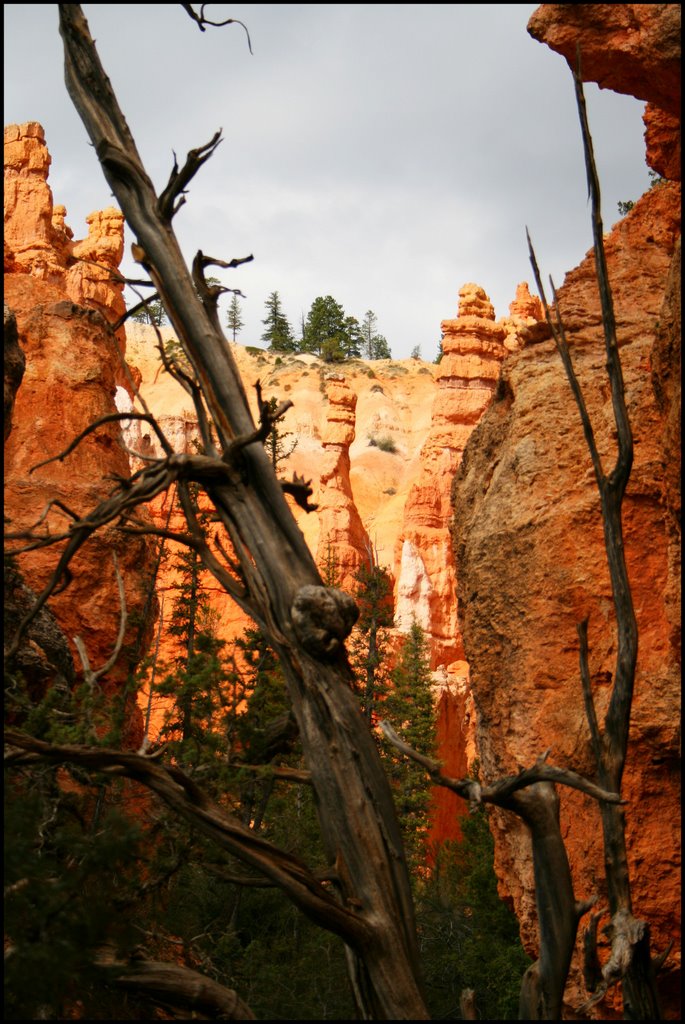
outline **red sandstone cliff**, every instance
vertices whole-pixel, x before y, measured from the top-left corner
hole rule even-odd
[[[450,774],[462,775],[475,753],[473,727],[477,716],[479,754],[486,777],[529,761],[551,743],[556,761],[589,770],[575,651],[575,622],[590,611],[594,679],[600,687],[613,661],[610,607],[594,491],[576,415],[554,350],[541,327],[539,305],[520,284],[508,318],[495,323],[486,293],[473,284],[462,288],[457,318],[444,322],[443,359],[438,368],[414,360],[346,364],[344,381],[326,381],[327,367],[311,356],[277,358],[233,346],[248,390],[260,378],[266,397],[295,400],[283,424],[299,441],[283,470],[312,478],[319,513],[294,512],[312,550],[323,564],[332,534],[339,560],[350,572],[369,541],[396,578],[397,628],[406,630],[414,615],[430,634],[443,754]],[[627,542],[641,633],[634,733],[626,782],[638,913],[652,923],[657,950],[677,931],[677,806],[675,772],[679,630],[679,291],[676,264],[679,190],[670,183],[649,191],[607,241],[631,410],[636,430],[636,463],[626,504]],[[57,493],[80,512],[106,492],[105,473],[128,471],[118,428],[103,429],[64,464],[55,463],[29,477],[27,467],[54,452],[92,418],[112,409],[120,363],[100,315],[113,322],[121,309],[121,293],[107,275],[73,263],[73,256],[98,257],[108,269],[118,264],[120,222],[115,210],[92,218],[88,240],[76,242],[46,184],[49,160],[40,125],[11,126],[6,135],[6,288],[27,357],[26,377],[18,393],[8,450],[8,509],[17,525],[36,519],[48,494]],[[571,58],[581,30],[585,75],[613,88],[647,89],[646,136],[649,164],[670,179],[679,178],[679,146],[673,132],[671,5],[545,5],[532,22],[539,37],[561,32],[556,47]],[[82,564],[77,580],[54,605],[68,635],[83,635],[97,665],[109,651],[117,616],[109,544],[119,544],[113,535]],[[559,300],[605,448],[610,446],[592,259],[567,276]],[[177,450],[188,450],[197,429],[188,397],[159,368],[151,332],[132,324],[126,353],[151,407]],[[589,895],[602,873],[594,807],[575,794],[564,796],[564,817],[579,896]],[[524,937],[534,950],[535,940],[525,839],[515,829],[497,840],[498,871],[522,918]],[[121,550],[130,610],[142,604],[144,551],[127,541]],[[242,628],[245,619],[219,590],[215,598],[227,636]],[[156,439],[134,423],[126,433],[127,445],[146,454],[155,451]],[[460,806],[439,803],[434,838],[448,836]],[[456,502],[456,555],[449,541],[451,483],[462,459]],[[51,565],[49,552],[25,563],[39,585]],[[667,9],[663,41],[653,8]],[[160,500],[152,514],[164,519],[168,507]],[[395,449],[368,443],[390,437]],[[679,947],[667,965],[674,979]],[[593,16],[576,21],[582,7]]]
[[[108,475],[129,473],[129,463],[118,424],[107,424],[85,439],[63,462],[52,462],[32,472],[34,464],[55,456],[94,419],[116,411],[114,400],[117,375],[121,372],[117,342],[106,326],[103,314],[113,321],[120,313],[115,297],[121,291],[106,284],[96,296],[88,283],[118,264],[123,244],[123,220],[116,210],[91,215],[91,233],[85,250],[89,259],[105,250],[105,269],[89,268],[84,274],[72,255],[83,243],[72,243],[72,233],[64,224],[64,207],[54,207],[47,178],[50,161],[41,125],[31,123],[5,128],[5,301],[15,321],[18,342],[25,359],[25,369],[13,403],[11,429],[5,448],[5,512],[11,521],[10,530],[18,532],[33,526],[52,501],[42,528],[62,533],[70,518],[53,503],[58,500],[79,515],[87,512],[109,494]],[[119,622],[120,611],[113,556],[116,551],[125,586],[129,624],[141,613],[147,597],[147,545],[108,528],[83,547],[72,563],[73,579],[66,589],[52,597],[50,607],[68,640],[80,636],[95,669],[110,657]],[[56,566],[59,548],[44,548],[19,555],[19,566],[30,588],[40,592]],[[116,692],[127,679],[138,627],[129,626],[120,658],[102,683],[108,692]],[[131,742],[135,742],[135,711],[131,706]]]
[[[455,557],[458,566],[460,619],[476,708],[478,747],[486,779],[518,769],[551,745],[554,762],[594,774],[579,679],[576,623],[589,615],[590,663],[599,716],[603,717],[615,655],[615,630],[596,486],[575,405],[553,342],[544,340],[506,358],[496,397],[467,446],[454,486]],[[668,1016],[678,1016],[680,952],[680,787],[679,783],[680,631],[680,542],[677,426],[680,416],[679,386],[680,186],[668,181],[649,190],[605,240],[631,422],[635,438],[635,461],[624,505],[625,546],[639,629],[639,652],[630,744],[622,796],[628,801],[627,828],[635,913],[651,925],[654,953],[674,942],[661,985]],[[531,32],[575,61],[575,40],[581,42],[584,77],[668,107],[673,82],[672,31],[675,5],[544,5],[531,20]],[[614,438],[593,256],[589,254],[559,290],[559,305],[604,462],[611,466]],[[578,899],[604,894],[601,830],[596,806],[580,794],[563,791],[561,813]],[[511,817],[496,816],[496,864],[503,891],[512,895],[529,951],[537,952],[530,855],[524,829]],[[566,996],[571,1007],[584,1001],[579,949]],[[596,1012],[602,1018],[620,1013],[614,993]]]

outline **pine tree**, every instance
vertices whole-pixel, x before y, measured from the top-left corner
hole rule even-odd
[[[310,308],[304,327],[302,350],[319,355],[325,362],[341,362],[348,358],[357,358],[361,353],[362,336],[360,326],[355,317],[345,315],[343,308],[331,295],[323,297],[317,297]]]
[[[361,355],[362,338],[360,326],[356,318],[352,316],[347,316],[344,321],[344,350],[346,358],[359,358]]]
[[[274,422],[268,435],[264,443],[266,450],[270,457],[273,467],[276,468],[281,461],[285,461],[295,450],[298,444],[297,438],[293,441],[286,440],[293,436],[292,432],[282,430],[279,425],[278,421]],[[275,413],[279,403],[275,397],[271,397],[267,403],[271,414]]]
[[[392,354],[389,345],[386,339],[383,335],[377,334],[372,341],[372,353],[370,358],[374,360],[387,359],[392,359]]]
[[[159,327],[168,324],[168,318],[166,312],[160,299],[156,299],[150,301],[144,306],[131,315],[131,319],[140,323],[152,325]]]
[[[384,336],[378,334],[376,327],[377,321],[376,314],[369,309],[366,313],[360,329],[361,335],[361,352],[364,357],[369,360],[373,360],[391,358],[391,353],[387,341]]]
[[[260,339],[266,342],[271,350],[281,352],[295,352],[297,348],[289,323],[283,312],[279,292],[275,291],[270,294],[265,303],[267,315],[262,322],[266,328]]]
[[[428,1002],[433,1019],[449,1019],[458,1015],[459,997],[463,989],[473,989],[479,1018],[489,1020],[517,1020],[521,979],[530,962],[521,945],[518,922],[514,914],[499,897],[494,864],[494,843],[488,822],[488,811],[482,805],[477,811],[461,818],[462,840],[445,842],[438,851],[432,871],[421,879],[416,888],[417,916]],[[478,768],[476,763],[472,775],[478,778]],[[483,963],[491,965],[489,970],[483,971]]]
[[[218,617],[211,605],[207,571],[203,569],[198,553],[192,549],[181,551],[176,558],[177,584],[172,619],[167,634],[176,640],[177,650],[175,663],[155,688],[158,695],[174,699],[162,732],[179,761],[206,764],[203,770],[206,774],[219,749],[228,747],[235,732],[235,711],[244,697],[244,682],[224,653],[225,643],[218,637]],[[191,499],[195,505],[198,519],[202,524],[206,516],[197,506],[197,495],[191,491]],[[206,777],[211,787],[211,771]]]
[[[364,357],[369,360],[373,358],[373,343],[376,333],[377,315],[371,310],[367,310],[361,325],[361,331]]]
[[[443,347],[443,338],[441,335],[438,345],[438,349],[434,363],[439,365],[442,360],[444,354]]]
[[[232,335],[233,343],[245,324],[241,316],[241,311],[238,296],[234,291],[228,310],[226,324]]]
[[[384,704],[389,682],[387,664],[387,632],[393,623],[392,581],[389,572],[376,564],[374,558],[370,555],[368,562],[361,565],[354,577],[358,587],[355,597],[360,611],[360,615],[352,635],[351,648],[352,663],[358,683],[361,708],[370,725],[385,715]]]
[[[435,758],[437,745],[435,715],[431,690],[431,677],[428,641],[421,626],[414,620],[402,646],[397,664],[391,673],[392,687],[385,702],[384,715],[401,738],[421,754]],[[411,864],[417,866],[425,860],[425,844],[429,829],[430,790],[424,769],[389,749],[387,759],[404,840]]]

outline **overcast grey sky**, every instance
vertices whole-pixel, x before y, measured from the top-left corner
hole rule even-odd
[[[275,290],[295,331],[317,295],[331,295],[360,321],[371,308],[395,358],[407,358],[418,344],[424,359],[435,358],[442,320],[456,316],[459,287],[469,280],[483,285],[500,316],[507,315],[518,281],[531,280],[524,230],[529,227],[543,272],[559,284],[592,245],[590,217],[572,80],[564,59],[531,38],[525,29],[535,4],[207,5],[210,18],[236,17],[249,28],[253,53],[239,24],[200,32],[178,5],[85,5],[83,10],[148,172],[160,191],[167,182],[175,151],[179,159],[223,128],[224,140],[195,180],[174,225],[188,259],[198,249],[225,260],[254,253],[254,262],[236,270],[216,272],[224,284],[244,292],[242,343],[260,345],[265,299]],[[85,215],[113,202],[87,138],[65,90],[56,5],[5,5],[5,123],[42,122],[52,159],[49,183],[77,239],[87,234]],[[587,85],[586,96],[601,181],[605,229],[618,220],[617,200],[637,199],[647,188],[641,102]],[[139,274],[127,257],[124,270]]]

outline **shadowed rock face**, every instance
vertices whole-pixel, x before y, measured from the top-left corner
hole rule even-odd
[[[495,398],[468,442],[454,485],[454,530],[460,622],[476,710],[478,747],[485,779],[517,770],[551,746],[553,762],[594,775],[579,678],[576,624],[589,615],[590,667],[600,721],[605,713],[615,658],[615,625],[596,486],[575,403],[552,341],[544,340],[506,357]],[[624,541],[639,630],[639,651],[630,744],[624,783],[635,914],[650,923],[655,953],[676,942],[663,974],[662,993],[669,1017],[677,1016],[679,1003],[680,807],[680,491],[678,482],[680,403],[678,376],[680,361],[680,185],[668,182],[649,190],[605,240],[629,410],[635,441],[634,465],[624,504]],[[606,470],[615,456],[615,440],[593,254],[565,278],[558,301]],[[615,30],[620,77],[627,35],[616,30],[616,19],[633,17],[634,5],[546,5],[532,18],[536,36],[570,56],[580,33],[585,77],[595,78],[591,55],[601,51],[605,70],[602,83],[617,88],[613,70]],[[568,843],[577,899],[604,894],[601,830],[596,806],[580,794],[562,791],[562,832]],[[511,816],[496,815],[496,865],[502,891],[513,898],[528,951],[538,952],[529,846],[524,830]],[[566,998],[570,1008],[585,1001],[579,948]],[[617,997],[609,997],[596,1012],[598,1018],[621,1015]],[[634,23],[657,9],[675,5],[640,5]],[[658,41],[650,35],[649,59],[658,62]],[[578,11],[592,12],[578,26]]]
[[[3,421],[4,441],[6,442],[11,432],[12,424],[12,415],[16,393],[20,385],[25,369],[25,356],[18,342],[16,318],[5,302],[4,309],[4,385],[3,408]]]

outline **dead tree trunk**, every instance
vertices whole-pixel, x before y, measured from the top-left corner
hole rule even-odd
[[[323,835],[343,907],[352,908],[361,925],[354,939],[350,937],[353,986],[362,1017],[376,1019],[427,1019],[427,1013],[420,989],[413,908],[405,860],[391,794],[374,742],[351,692],[351,676],[343,645],[356,617],[356,608],[347,596],[323,586],[317,568],[291,513],[262,444],[263,430],[254,426],[240,377],[216,316],[216,304],[204,282],[203,267],[237,265],[197,255],[191,278],[170,225],[188,182],[219,143],[218,135],[206,146],[190,153],[182,170],[175,166],[166,189],[158,198],[144,168],[97,54],[79,5],[60,5],[60,31],[64,40],[67,88],[93,142],[106,178],[136,238],[134,255],[150,276],[199,382],[195,395],[199,416],[214,426],[219,445],[215,449],[206,430],[204,462],[196,458],[194,478],[205,488],[235,552],[235,563],[222,563],[185,502],[191,536],[208,568],[261,627],[281,659],[315,792]],[[292,481],[291,492],[305,491],[301,481]],[[169,455],[166,468],[177,466],[180,457]]]
[[[550,282],[556,306],[556,320],[552,318],[530,241],[530,255],[538,290],[577,405],[600,497],[605,547],[611,583],[617,631],[617,651],[612,693],[602,729],[597,719],[590,678],[586,620],[578,625],[581,683],[599,785],[608,791],[620,793],[627,752],[638,645],[638,633],[624,551],[621,508],[633,461],[633,445],[617,339],[615,316],[604,248],[599,186],[579,69],[574,78],[584,149],[589,193],[592,203],[592,220],[596,274],[599,291],[612,404],[617,436],[617,453],[613,469],[607,473],[602,464],[584,399],[573,366],[554,284]],[[611,920],[608,930],[612,947],[611,958],[600,970],[594,945],[595,929],[586,936],[587,957],[593,968],[586,975],[595,978],[596,991],[588,1006],[600,1000],[610,985],[621,981],[626,1019],[661,1020],[655,981],[655,970],[650,957],[649,926],[633,916],[623,805],[600,801],[606,879]]]

